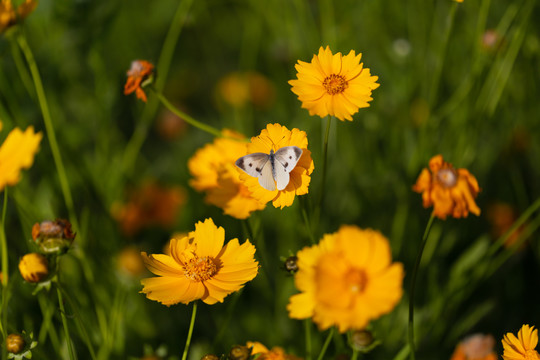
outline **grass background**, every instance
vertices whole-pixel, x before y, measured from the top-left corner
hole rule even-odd
[[[133,244],[148,252],[159,252],[174,231],[190,231],[197,221],[210,217],[226,230],[226,238],[248,238],[246,228],[253,227],[262,267],[260,276],[219,305],[200,305],[190,356],[194,360],[209,352],[226,354],[232,345],[254,340],[304,356],[304,323],[288,319],[285,304],[295,291],[292,277],[280,270],[281,259],[310,244],[299,205],[313,206],[321,192],[322,139],[326,120],[308,116],[286,82],[295,77],[296,60],[309,61],[321,45],[346,54],[352,49],[363,54],[362,60],[382,86],[374,91],[371,106],[355,115],[352,123],[333,121],[330,136],[328,172],[321,220],[314,230],[317,237],[337,230],[342,223],[380,229],[391,241],[394,259],[405,263],[404,297],[394,312],[373,323],[373,331],[382,342],[366,359],[397,359],[407,339],[408,288],[412,267],[430,211],[421,207],[421,197],[410,189],[432,156],[440,153],[455,166],[470,169],[483,189],[477,200],[483,215],[457,220],[436,221],[420,269],[416,297],[416,332],[419,359],[448,359],[459,339],[476,332],[494,334],[499,355],[502,335],[525,324],[538,325],[540,250],[537,240],[538,214],[530,216],[526,246],[515,253],[503,248],[487,253],[494,240],[486,213],[491,204],[505,201],[522,214],[539,196],[540,122],[539,82],[540,70],[539,8],[536,0],[501,1],[394,1],[367,0],[169,1],[42,1],[17,31],[23,31],[34,54],[41,74],[79,220],[75,249],[62,258],[60,279],[71,300],[67,306],[72,339],[79,359],[97,359],[142,357],[145,347],[167,346],[169,355],[182,353],[191,310],[182,304],[168,308],[144,298],[138,280],[120,275],[114,262],[120,249]],[[254,137],[270,122],[306,131],[315,164],[309,195],[296,199],[294,205],[281,211],[270,206],[243,222],[224,215],[221,210],[204,204],[204,196],[189,187],[188,159],[213,137],[191,126],[176,140],[164,141],[155,128],[163,111],[152,94],[147,105],[122,93],[127,71],[133,59],[147,59],[157,65],[166,35],[179,6],[189,10],[172,54],[170,70],[156,69],[165,94],[171,101],[198,120],[219,128],[228,127]],[[49,143],[45,136],[34,164],[15,188],[10,188],[6,224],[11,278],[8,320],[10,330],[48,334],[34,351],[34,359],[68,358],[54,292],[32,295],[33,286],[24,283],[15,266],[20,257],[32,249],[30,230],[35,222],[68,216]],[[130,237],[122,235],[109,210],[115,202],[126,201],[127,191],[147,179],[184,187],[189,196],[172,228],[148,228]],[[13,32],[0,38],[0,118],[4,125],[2,139],[13,126],[45,128],[33,84]],[[249,105],[233,109],[216,96],[216,85],[222,77],[237,71],[255,71],[270,79],[276,94],[265,109]],[[349,352],[345,336],[335,336],[326,358]],[[493,29],[499,38],[495,46],[482,46],[484,31]],[[325,337],[313,327],[315,355]]]

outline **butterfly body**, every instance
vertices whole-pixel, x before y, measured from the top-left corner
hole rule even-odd
[[[272,148],[269,154],[263,153],[255,153],[249,154],[238,159],[235,164],[250,176],[257,177],[260,185],[267,190],[272,191],[276,189],[283,190],[288,185],[290,178],[289,174],[298,162],[302,154],[302,150],[296,146],[288,146],[278,149],[275,153]]]

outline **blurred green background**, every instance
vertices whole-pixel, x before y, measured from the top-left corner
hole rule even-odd
[[[41,0],[37,8],[16,31],[23,31],[39,66],[79,220],[75,248],[62,258],[60,279],[71,299],[66,305],[74,345],[80,359],[119,359],[143,357],[145,347],[167,346],[169,355],[182,354],[192,308],[181,304],[168,308],[143,297],[138,277],[124,274],[118,267],[118,255],[127,245],[151,253],[160,253],[172,233],[191,231],[197,221],[210,217],[226,230],[226,238],[247,239],[247,227],[253,229],[262,267],[259,276],[240,292],[227,297],[223,304],[199,306],[190,359],[196,359],[207,353],[227,353],[232,345],[254,340],[304,356],[304,323],[288,319],[285,307],[294,290],[293,278],[281,270],[282,260],[310,243],[300,204],[312,209],[321,191],[322,136],[327,120],[308,116],[286,82],[296,77],[296,60],[310,61],[320,46],[329,45],[333,52],[362,52],[362,62],[380,79],[370,107],[359,111],[352,122],[332,122],[324,203],[315,238],[336,231],[342,223],[378,229],[390,239],[394,259],[405,264],[404,297],[394,312],[374,322],[372,329],[382,343],[365,359],[393,359],[406,346],[409,276],[431,210],[422,208],[421,197],[410,189],[432,156],[439,154],[459,168],[467,168],[478,180],[482,190],[477,200],[483,214],[459,220],[436,221],[421,265],[416,294],[417,359],[448,359],[460,338],[478,332],[494,334],[498,354],[502,336],[526,323],[539,326],[540,250],[537,239],[538,213],[527,218],[518,249],[503,247],[488,256],[488,249],[503,231],[495,226],[496,204],[506,203],[511,223],[540,197],[540,37],[540,9],[536,0],[498,1],[453,1],[309,0],[91,1]],[[309,195],[297,198],[293,206],[279,211],[271,206],[243,221],[223,215],[221,209],[204,204],[204,195],[189,188],[188,159],[213,137],[172,118],[150,93],[147,105],[122,92],[131,60],[146,59],[157,65],[164,41],[176,15],[183,25],[168,69],[156,69],[168,100],[198,120],[218,128],[230,128],[254,137],[270,122],[306,131],[315,164]],[[32,331],[37,338],[49,310],[57,341],[45,334],[33,355],[38,359],[67,358],[60,317],[51,291],[32,296],[33,287],[23,282],[15,265],[32,248],[31,227],[35,222],[68,216],[49,144],[45,135],[33,166],[15,188],[10,188],[6,223],[12,284],[8,318],[11,331]],[[2,140],[13,126],[45,130],[33,84],[13,32],[0,37],[0,118],[4,125]],[[148,180],[185,189],[185,200],[170,226],[149,226],[126,236],[110,213],[116,204],[126,203],[140,185]],[[233,105],[226,101],[217,84],[234,72],[260,74],[266,80],[249,91],[262,92],[262,101]],[[349,353],[345,336],[335,336],[326,358]],[[325,337],[313,328],[315,355]],[[84,338],[90,339],[93,356]]]

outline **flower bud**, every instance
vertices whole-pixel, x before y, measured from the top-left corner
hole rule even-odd
[[[6,348],[9,353],[18,354],[23,351],[24,347],[25,347],[26,343],[23,336],[19,334],[10,334],[6,339]]]
[[[40,247],[43,252],[48,253],[62,253],[70,247],[76,235],[72,231],[70,222],[64,219],[57,219],[54,221],[42,221],[44,222],[34,224],[32,231],[32,238]]]
[[[364,350],[370,347],[373,343],[374,338],[371,332],[367,330],[358,330],[353,332],[351,336],[351,340],[352,346],[358,350]]]
[[[42,281],[47,278],[49,272],[47,259],[42,255],[38,253],[29,253],[22,257],[19,263],[19,269],[21,274],[25,281],[32,283],[37,283]]]
[[[296,273],[298,270],[298,266],[297,262],[298,260],[297,256],[291,256],[286,259],[284,264],[285,270],[292,274]]]
[[[204,356],[200,359],[203,360],[219,360],[219,357],[215,356],[217,355],[210,354],[208,354]]]
[[[245,346],[237,345],[232,348],[229,354],[229,360],[245,360],[249,359],[252,350]]]

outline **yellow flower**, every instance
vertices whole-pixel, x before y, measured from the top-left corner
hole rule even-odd
[[[248,218],[253,211],[264,209],[265,205],[254,198],[240,179],[240,175],[235,166],[236,159],[246,154],[246,142],[234,140],[234,138],[241,140],[245,139],[242,135],[229,130],[224,130],[223,134],[228,138],[216,138],[212,144],[208,144],[196,152],[193,157],[189,159],[188,164],[189,171],[194,178],[190,180],[190,185],[199,192],[206,192],[205,201],[210,204],[222,208],[225,214],[241,219]]]
[[[1,33],[25,18],[34,10],[37,5],[37,0],[26,0],[17,7],[17,9],[14,8],[11,0],[0,0],[0,33]]]
[[[468,337],[461,341],[456,348],[450,360],[497,360],[497,354],[493,350],[495,341],[492,335],[475,334]]]
[[[280,347],[274,347],[270,350],[260,342],[255,342],[247,341],[246,347],[251,349],[251,356],[255,355],[260,354],[256,359],[265,360],[301,360],[301,358],[291,355],[286,354],[284,350]]]
[[[526,324],[522,326],[518,333],[518,337],[511,333],[507,333],[503,338],[502,343],[504,349],[503,358],[505,360],[540,360],[540,354],[534,350],[538,342],[538,330]]]
[[[295,168],[289,173],[290,177],[288,185],[282,190],[276,190],[270,191],[263,188],[259,183],[257,178],[250,176],[239,169],[237,169],[241,179],[247,187],[253,197],[263,204],[272,201],[274,207],[282,207],[291,206],[296,195],[303,195],[308,193],[308,189],[314,167],[313,161],[311,157],[311,153],[307,148],[308,142],[306,133],[295,128],[290,130],[279,124],[268,124],[266,128],[262,130],[260,135],[252,138],[247,147],[247,153],[240,154],[243,155],[260,152],[269,154],[271,150],[277,151],[280,148],[288,146],[298,146],[303,152]]]
[[[469,211],[476,215],[480,215],[480,210],[474,200],[480,190],[476,178],[465,169],[455,169],[451,164],[444,161],[442,155],[436,155],[430,160],[429,165],[430,170],[424,168],[412,189],[416,192],[422,193],[423,205],[426,208],[430,206],[434,207],[432,214],[444,220],[448,214],[456,218],[468,217]]]
[[[34,133],[34,129],[31,125],[23,132],[18,128],[13,129],[0,147],[0,192],[8,185],[12,186],[19,182],[20,177],[20,173],[23,168],[29,168],[33,163],[34,157],[42,137],[42,133]],[[2,129],[2,125],[0,121],[0,130]]]
[[[347,120],[352,121],[352,115],[358,112],[359,108],[370,107],[368,102],[372,100],[371,95],[372,91],[378,87],[377,76],[371,76],[369,68],[363,68],[363,63],[360,63],[361,53],[357,55],[353,49],[346,57],[339,53],[333,55],[328,45],[326,49],[320,47],[318,55],[313,56],[311,63],[304,62],[299,60],[295,67],[297,71],[297,79],[288,81],[293,91],[302,103],[302,108],[307,108],[310,114],[322,117],[329,115],[334,116],[343,121]]]
[[[215,225],[211,219],[207,219],[203,222],[198,222],[195,226],[195,231],[180,239],[172,239],[170,243],[170,255],[160,254],[147,255],[144,251],[142,257],[148,269],[158,277],[142,279],[141,283],[144,287],[141,292],[146,294],[147,298],[161,303],[168,306],[179,303],[187,304],[199,299],[208,304],[223,302],[224,297],[242,288],[246,282],[252,280],[258,273],[258,263],[254,258],[255,248],[247,239],[244,244],[240,245],[237,239],[232,239],[224,246],[225,234],[224,229]]]
[[[292,296],[287,307],[291,318],[302,319],[311,317],[321,330],[337,325],[341,333],[351,329],[364,329],[370,321],[390,312],[397,304],[402,297],[403,265],[399,263],[391,263],[391,253],[388,240],[379,232],[370,229],[364,230],[354,226],[342,226],[337,233],[325,235],[319,244],[299,251],[298,256],[299,271],[295,274],[295,285],[302,292]]]
[[[19,269],[21,274],[25,281],[32,283],[37,283],[42,281],[46,279],[49,274],[48,262],[46,257],[38,253],[29,253],[22,257],[19,263]]]
[[[232,72],[221,79],[216,86],[216,98],[236,108],[242,108],[249,102],[259,108],[269,108],[273,103],[275,99],[275,91],[273,83],[267,77],[255,72]]]

